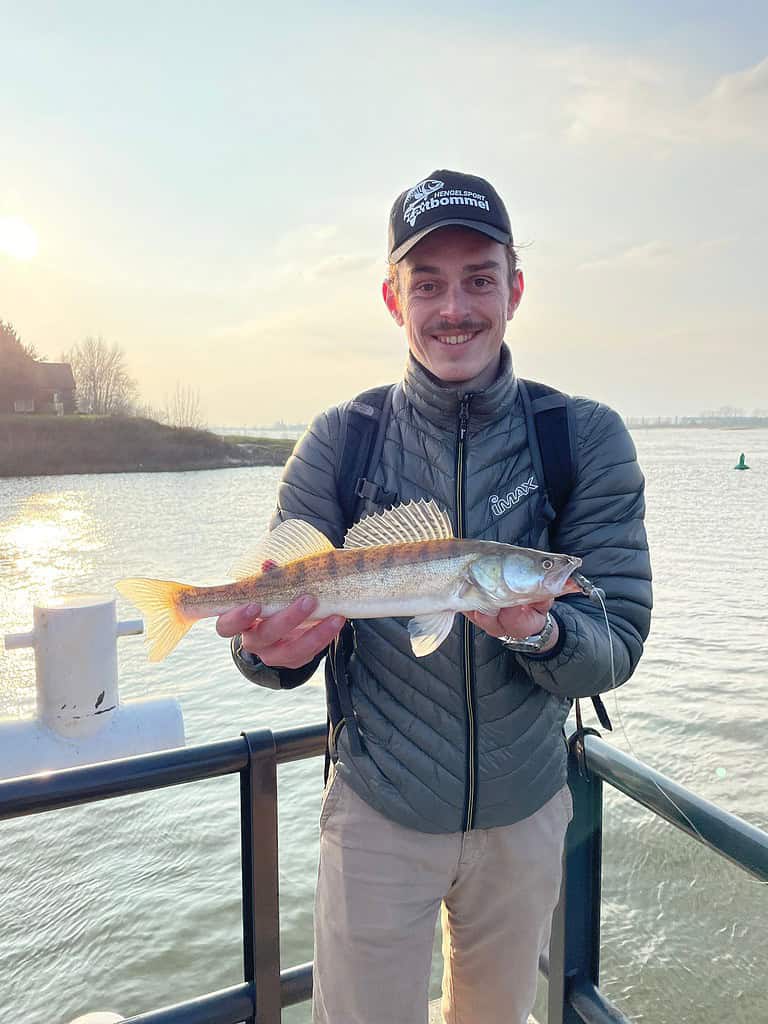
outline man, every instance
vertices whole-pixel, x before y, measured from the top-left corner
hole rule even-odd
[[[600,609],[581,596],[459,617],[440,649],[418,661],[412,655],[405,621],[398,619],[358,620],[345,657],[346,719],[335,708],[330,746],[333,764],[321,814],[320,863],[315,912],[314,1021],[318,1024],[422,1024],[426,1020],[432,941],[441,905],[444,943],[443,1015],[448,1024],[525,1022],[534,1000],[539,952],[546,946],[560,885],[563,842],[571,811],[563,728],[573,697],[597,694],[611,688],[611,641]],[[640,657],[651,614],[650,570],[643,524],[643,480],[631,441],[618,415],[592,400],[571,399],[575,480],[565,505],[554,523],[531,452],[522,398],[503,335],[524,294],[507,211],[491,184],[480,178],[441,169],[397,197],[390,216],[389,276],[382,290],[388,311],[405,332],[410,353],[404,379],[395,389],[381,457],[370,476],[396,502],[430,497],[450,514],[457,535],[579,555],[586,575],[604,589],[613,638],[616,685],[628,680]],[[308,595],[281,612],[261,620],[256,606],[222,615],[217,629],[233,640],[235,661],[248,679],[286,689],[306,680],[344,623],[339,617],[312,623],[313,598]],[[291,517],[307,520],[340,545],[346,528],[335,479],[342,409],[334,408],[316,418],[286,466],[273,525]]]

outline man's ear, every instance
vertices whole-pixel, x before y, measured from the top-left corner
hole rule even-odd
[[[398,298],[390,282],[385,280],[382,286],[382,295],[386,306],[392,317],[399,326],[403,326],[404,320],[401,312]]]
[[[522,270],[516,270],[513,279],[508,306],[507,315],[508,320],[512,319],[522,299],[525,287],[524,278]]]

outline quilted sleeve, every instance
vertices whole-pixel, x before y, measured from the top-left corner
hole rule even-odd
[[[298,442],[286,465],[278,491],[277,507],[270,524],[272,530],[282,521],[297,518],[309,522],[327,536],[336,547],[341,545],[345,531],[343,514],[337,495],[335,470],[337,441],[340,423],[340,409],[332,408],[317,417]],[[240,672],[250,681],[269,688],[291,689],[309,679],[324,656],[319,654],[310,664],[298,669],[269,668],[260,664],[257,659],[243,657],[239,650],[239,637],[232,644],[232,656]]]
[[[576,483],[549,539],[552,550],[582,557],[582,574],[605,591],[610,635],[601,606],[580,595],[557,600],[553,609],[561,634],[555,649],[539,656],[514,655],[533,681],[555,694],[576,697],[598,694],[612,688],[611,653],[612,643],[616,687],[629,679],[638,664],[649,629],[652,604],[651,569],[644,520],[644,478],[637,461],[634,444],[619,414],[607,407],[584,399],[574,399]]]

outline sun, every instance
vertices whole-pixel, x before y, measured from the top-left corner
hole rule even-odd
[[[38,239],[34,229],[19,217],[13,216],[9,217],[0,217],[0,252],[22,261],[29,261],[37,254],[38,246]]]

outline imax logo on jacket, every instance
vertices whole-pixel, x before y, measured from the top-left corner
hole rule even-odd
[[[502,516],[509,511],[520,502],[522,498],[528,496],[532,491],[539,490],[534,476],[532,476],[512,490],[507,493],[506,496],[500,497],[496,494],[490,496],[489,501],[490,507],[493,514],[498,517]]]

